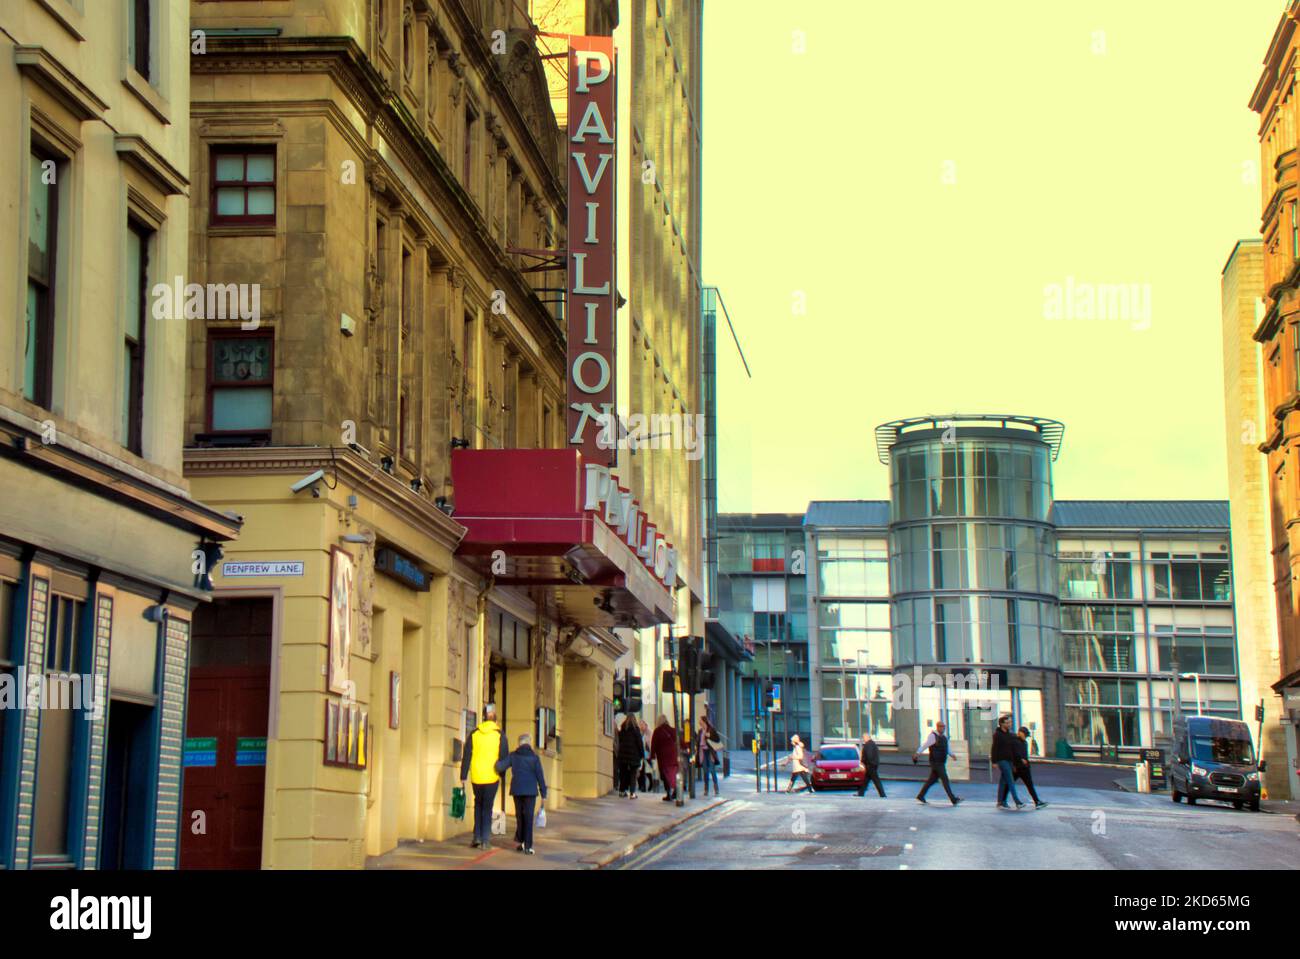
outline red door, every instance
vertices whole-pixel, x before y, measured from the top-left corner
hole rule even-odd
[[[196,610],[190,673],[185,744],[181,868],[259,869],[262,861],[262,837],[269,702],[271,601],[267,599],[217,600]]]

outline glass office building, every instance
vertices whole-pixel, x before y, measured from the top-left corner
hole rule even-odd
[[[890,469],[890,500],[813,501],[802,518],[804,574],[795,565],[795,517],[721,516],[720,525],[740,538],[721,548],[731,581],[719,614],[738,635],[769,637],[782,630],[758,671],[806,663],[811,701],[800,692],[800,712],[808,708],[813,742],[857,739],[867,730],[886,748],[914,749],[939,719],[977,756],[987,753],[996,714],[1007,713],[1032,731],[1031,746],[1040,755],[1074,752],[1094,756],[1105,746],[1125,750],[1161,745],[1171,732],[1175,711],[1239,718],[1255,704],[1240,702],[1227,501],[1053,501],[1052,469],[1061,448],[1062,424],[1033,416],[953,416],[894,421],[877,429],[878,453]],[[807,657],[801,661],[781,647],[795,643]],[[806,596],[803,619],[793,613],[799,596]]]
[[[1015,724],[1029,727],[1038,748],[1059,736],[1060,656],[1059,603],[1056,594],[1056,541],[1050,518],[1052,503],[1051,464],[1060,451],[1062,424],[1041,418],[999,415],[909,419],[882,424],[876,431],[878,456],[890,469],[889,545],[894,664],[899,673],[932,677],[911,685],[899,711],[916,717],[915,730],[921,738],[942,719],[954,739],[968,741],[973,755],[988,751],[992,713],[1012,713]]]
[[[1182,711],[1229,718],[1240,718],[1237,648],[1231,576],[1228,503],[1219,501],[1131,502],[1058,502],[1053,517],[1057,527],[1059,592],[1061,605],[1064,731],[1067,741],[1077,747],[1150,745],[1170,735],[1177,694]]]
[[[804,543],[803,513],[785,514],[726,514],[719,516],[717,588],[719,621],[752,653],[752,659],[741,663],[741,738],[746,749],[753,740],[756,714],[761,725],[768,721],[762,711],[762,686],[768,680],[781,684],[782,708],[775,720],[774,734],[782,744],[796,732],[808,743],[813,731],[808,632],[807,562]]]

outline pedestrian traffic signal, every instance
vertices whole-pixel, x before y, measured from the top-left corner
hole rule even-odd
[[[767,681],[764,686],[764,708],[769,711],[777,712],[781,712],[781,684],[775,682]]]
[[[639,713],[643,707],[642,697],[641,680],[639,676],[633,676],[629,674],[627,678],[626,692],[627,704],[626,712],[633,713]]]
[[[627,711],[626,707],[625,684],[623,680],[616,679],[613,684],[613,711],[616,713],[623,713]]]

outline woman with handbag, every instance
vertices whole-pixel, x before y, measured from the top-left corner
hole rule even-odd
[[[701,768],[705,795],[707,796],[710,777],[711,775],[715,795],[720,794],[717,770],[719,759],[716,747],[721,744],[721,737],[706,717],[701,717],[696,746],[696,765]]]

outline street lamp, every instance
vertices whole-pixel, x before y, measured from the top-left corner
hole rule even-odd
[[[1178,673],[1179,679],[1193,678],[1195,685],[1195,692],[1197,703],[1196,713],[1198,716],[1202,715],[1201,700],[1201,696],[1199,684],[1199,680],[1200,674],[1194,672]],[[1181,700],[1180,693],[1179,700]]]

